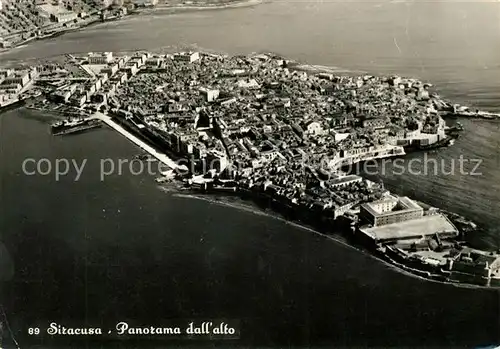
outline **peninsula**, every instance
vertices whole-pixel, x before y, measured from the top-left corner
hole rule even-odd
[[[205,193],[219,192],[250,199],[275,210],[289,219],[308,224],[327,234],[342,234],[348,241],[413,274],[435,280],[487,286],[500,286],[500,253],[470,248],[464,241],[464,236],[480,229],[475,224],[459,216],[389,192],[382,185],[345,171],[350,165],[378,159],[402,157],[409,151],[426,150],[451,145],[461,130],[460,125],[448,127],[443,116],[498,116],[481,112],[469,113],[465,107],[451,104],[432,91],[432,84],[397,76],[381,77],[370,75],[339,75],[317,69],[307,73],[299,63],[270,54],[230,57],[226,55],[196,52],[115,54],[109,51],[77,56],[69,55],[60,61],[0,70],[0,107],[10,108],[22,105],[58,114],[62,120],[52,126],[53,133],[64,134],[86,130],[106,123],[170,168],[161,180],[178,179],[190,190]]]

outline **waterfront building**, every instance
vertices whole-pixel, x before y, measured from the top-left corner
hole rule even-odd
[[[389,197],[373,202],[361,205],[360,218],[364,220],[375,227],[389,224],[402,222],[423,217],[423,208],[407,197],[397,197],[389,196]]]
[[[391,243],[399,243],[403,241],[421,241],[422,239],[433,238],[437,236],[441,239],[454,238],[458,237],[458,229],[452,224],[448,218],[441,214],[433,214],[414,219],[405,220],[398,223],[385,224],[380,226],[360,226],[359,233],[364,237],[373,243],[377,244],[382,243],[386,244]],[[359,217],[361,218],[361,213]]]
[[[487,286],[492,278],[498,280],[500,277],[500,255],[495,253],[491,253],[483,251],[467,248],[449,259],[449,269],[452,273],[450,277],[454,280],[462,282],[478,282]]]
[[[336,219],[344,215],[354,207],[357,203],[358,202],[349,202],[349,203],[342,205],[335,204],[334,207],[334,219]]]
[[[17,83],[18,84],[4,84],[0,85],[0,90],[4,93],[8,94],[12,94],[16,95],[17,94],[21,91],[22,87],[21,85]]]
[[[61,12],[52,13],[50,16],[51,21],[53,21],[59,23],[66,23],[72,21],[73,21],[78,18],[78,14],[72,11],[59,11]]]
[[[208,151],[204,159],[203,159],[205,162],[204,167],[205,165],[205,170],[213,170],[217,173],[221,173],[229,164],[229,162],[226,155],[222,151],[218,151],[218,150],[213,149],[209,151]]]
[[[30,72],[28,71],[14,71],[14,73],[9,75],[4,79],[3,84],[18,84],[22,86],[20,87],[24,87],[30,80]]]
[[[94,53],[90,52],[92,53],[89,53],[88,58],[89,64],[94,65],[96,65],[107,64],[111,62],[113,58],[113,56],[112,52],[108,52]]]
[[[12,69],[1,69],[0,72],[0,79],[4,79],[11,75],[12,73],[13,75],[14,70]]]

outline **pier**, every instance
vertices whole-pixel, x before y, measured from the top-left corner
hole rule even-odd
[[[186,171],[189,169],[184,165],[179,165],[165,154],[158,151],[128,131],[120,125],[114,121],[113,121],[111,117],[100,112],[96,112],[92,117],[94,119],[98,119],[100,120],[121,134],[144,150],[157,159],[161,162],[168,166],[172,169],[177,169]]]

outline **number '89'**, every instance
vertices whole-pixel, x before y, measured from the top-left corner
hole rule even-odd
[[[29,328],[28,331],[29,335],[36,335],[40,334],[40,329],[38,328]]]

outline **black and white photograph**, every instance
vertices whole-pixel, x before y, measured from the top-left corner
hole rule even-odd
[[[0,349],[197,348],[446,348],[500,349],[500,0],[0,0]]]

